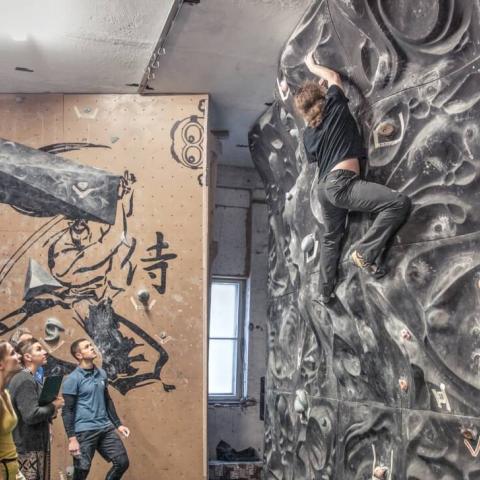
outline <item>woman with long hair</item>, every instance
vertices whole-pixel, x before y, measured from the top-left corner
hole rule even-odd
[[[19,472],[19,468],[16,449],[12,433],[17,424],[17,418],[8,392],[6,386],[10,380],[21,368],[18,355],[10,343],[0,339],[0,467],[1,475],[4,480],[24,480],[23,475]]]

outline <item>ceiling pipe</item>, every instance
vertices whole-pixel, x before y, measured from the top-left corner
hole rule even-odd
[[[165,53],[164,46],[168,35],[179,13],[183,3],[193,3],[188,0],[176,0],[169,14],[166,22],[151,56],[148,64],[145,70],[137,92],[140,94],[144,94],[149,82],[155,75],[154,71],[159,67],[159,57]],[[194,3],[200,3],[195,0]]]

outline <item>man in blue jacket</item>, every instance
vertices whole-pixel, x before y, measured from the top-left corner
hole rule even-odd
[[[66,379],[63,386],[63,395],[65,402],[62,415],[66,432],[69,439],[69,452],[74,456],[74,473],[73,480],[83,480],[87,478],[95,452],[98,451],[105,460],[112,463],[112,467],[107,474],[106,480],[119,480],[129,467],[128,455],[118,432],[127,438],[130,434],[129,429],[121,424],[116,412],[113,402],[108,393],[108,381],[106,371],[93,365],[97,355],[94,347],[88,339],[78,339],[71,344],[71,353],[80,364]]]

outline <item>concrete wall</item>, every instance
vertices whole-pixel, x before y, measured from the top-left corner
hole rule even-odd
[[[76,366],[69,352],[72,341],[83,336],[92,340],[101,355],[97,362],[108,372],[111,393],[121,419],[131,430],[131,436],[125,441],[132,465],[124,479],[166,480],[173,479],[197,480],[205,476],[205,443],[204,439],[206,403],[204,394],[205,322],[207,226],[205,176],[207,101],[206,95],[155,97],[128,95],[32,95],[19,99],[9,94],[0,96],[0,136],[8,141],[0,140],[0,320],[2,335],[8,338],[18,326],[27,327],[45,346],[50,354],[48,373],[68,373]],[[54,420],[53,478],[66,478],[73,459],[68,453],[66,436],[60,419]],[[97,455],[91,478],[103,478],[107,465]],[[146,307],[138,300],[137,293],[144,288],[151,295]]]
[[[248,365],[247,376],[247,394],[249,401],[233,405],[210,404],[208,410],[208,447],[209,459],[216,459],[216,446],[220,440],[224,440],[237,450],[253,446],[262,457],[263,447],[264,425],[260,417],[260,382],[266,371],[266,297],[268,234],[268,220],[262,185],[260,178],[255,170],[246,168],[219,166],[218,171],[214,221],[214,248],[215,254],[212,270],[213,275],[242,276],[249,278],[249,295],[247,295]]]

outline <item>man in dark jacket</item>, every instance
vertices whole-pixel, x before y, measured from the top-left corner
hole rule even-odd
[[[33,334],[31,333],[29,329],[21,327],[16,329],[12,335],[10,336],[9,343],[16,349],[19,344],[25,340],[29,340],[29,339],[33,338]],[[39,366],[34,376],[37,381],[42,385],[44,378],[44,366]]]
[[[18,423],[13,435],[17,450],[20,469],[26,480],[49,480],[49,456],[50,422],[57,412],[63,405],[63,399],[57,398],[51,403],[44,406],[39,406],[39,399],[42,387],[35,378],[36,371],[47,362],[47,353],[41,344],[34,337],[18,343],[16,350],[21,356],[21,360],[24,368],[14,376],[9,385],[9,389],[13,405],[18,418]]]

